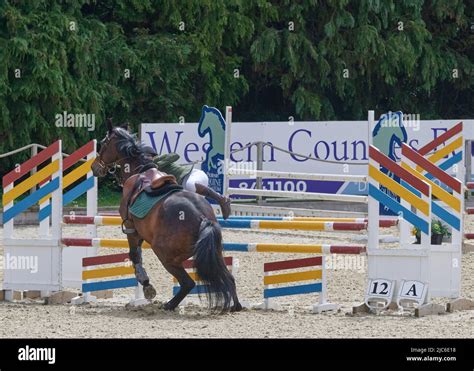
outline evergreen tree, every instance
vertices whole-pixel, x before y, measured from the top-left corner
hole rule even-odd
[[[419,113],[422,118],[473,118],[473,9],[468,0],[308,0],[304,1],[226,0],[177,1],[171,0],[119,0],[35,1],[5,0],[0,3],[0,154],[33,142],[47,144],[60,137],[64,140],[65,151],[70,152],[91,138],[101,138],[104,133],[103,120],[111,115],[117,123],[129,120],[136,130],[140,122],[177,122],[181,116],[188,122],[197,121],[203,104],[216,106],[234,105],[235,121],[287,120],[290,115],[299,120],[365,119],[367,110],[401,110],[408,113]],[[57,128],[54,117],[63,112],[96,114],[96,130],[91,132],[84,128]],[[24,154],[0,163],[0,174],[28,156]]]

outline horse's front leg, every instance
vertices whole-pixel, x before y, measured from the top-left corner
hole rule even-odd
[[[142,244],[143,240],[139,236],[137,232],[131,234],[127,234],[127,237],[129,245],[129,255],[134,267],[136,279],[143,286],[143,290],[145,298],[151,300],[156,296],[156,291],[149,281],[149,278],[143,266],[142,251]]]
[[[128,210],[129,206],[130,196],[134,191],[129,187],[123,189],[123,196],[120,204],[119,211],[121,217],[123,221],[122,227],[122,231],[126,234],[129,247],[129,257],[133,264],[135,275],[138,282],[142,285],[145,298],[150,300],[156,296],[156,291],[149,282],[149,278],[143,266],[142,253],[142,249],[141,247],[143,240],[138,233],[132,220],[129,219]]]

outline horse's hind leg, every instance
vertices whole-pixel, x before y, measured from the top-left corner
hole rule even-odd
[[[145,298],[151,300],[156,296],[156,291],[153,286],[149,282],[149,278],[143,266],[142,255],[142,247],[141,247],[143,240],[139,238],[136,232],[133,234],[127,234],[127,238],[129,243],[129,255],[134,267],[136,279],[143,286],[143,290]]]
[[[176,278],[180,285],[180,288],[178,292],[169,302],[164,305],[164,310],[174,310],[180,303],[196,285],[193,280],[182,266],[176,266],[172,265],[164,264],[165,269]]]
[[[234,289],[232,298],[233,300],[233,304],[231,308],[230,309],[231,312],[240,311],[241,311],[243,307],[242,306],[238,299],[237,292],[235,284],[235,279],[233,279],[233,281]]]

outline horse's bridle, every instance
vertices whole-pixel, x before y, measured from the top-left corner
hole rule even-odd
[[[116,161],[110,164],[106,164],[102,159],[101,153],[103,150],[103,148],[109,144],[110,140],[109,134],[107,134],[105,138],[101,141],[100,146],[101,144],[101,149],[97,155],[96,160],[97,165],[105,172],[108,172],[111,167],[115,167],[116,165]]]
[[[97,165],[106,173],[108,173],[114,176],[117,182],[122,186],[124,182],[123,181],[123,177],[117,174],[117,167],[119,166],[121,167],[120,163],[130,157],[127,157],[121,158],[111,163],[107,164],[102,160],[102,156],[101,155],[102,149],[106,147],[110,142],[111,139],[108,133],[105,138],[101,143],[101,149],[99,153],[96,158]]]
[[[126,156],[108,164],[104,162],[102,158],[101,153],[109,144],[111,140],[109,133],[108,132],[106,136],[101,142],[101,148],[96,158],[96,162],[99,168],[101,168],[104,174],[108,173],[114,176],[119,185],[122,186],[124,185],[123,167],[122,163],[126,160],[131,158],[130,156]],[[137,172],[140,173],[147,170],[152,167],[156,168],[156,164],[152,163],[145,165],[141,165],[136,168]],[[120,172],[117,172],[117,168],[120,168]]]

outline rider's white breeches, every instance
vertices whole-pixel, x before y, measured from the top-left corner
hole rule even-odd
[[[183,180],[182,184],[183,188],[187,190],[192,192],[196,192],[195,184],[198,183],[208,187],[209,183],[209,180],[207,175],[204,171],[197,169],[193,169]]]

